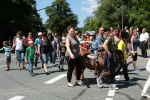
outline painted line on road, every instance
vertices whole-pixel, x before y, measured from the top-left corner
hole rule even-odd
[[[115,90],[109,90],[107,97],[108,96],[114,96],[115,94]]]
[[[109,90],[108,94],[107,95],[107,96],[112,97],[114,97],[115,93],[116,90]],[[116,75],[115,77],[115,81],[116,79],[118,81],[120,77],[120,75]],[[106,98],[106,100],[113,100],[113,98]],[[117,85],[116,83],[115,85]]]
[[[44,83],[48,84],[52,84],[53,83],[66,76],[68,74],[62,74],[58,76]]]
[[[24,96],[16,96],[10,99],[8,100],[20,100],[26,97]]]
[[[1,67],[0,65],[0,68],[3,67],[7,66],[6,65],[2,65]]]
[[[5,58],[1,58],[0,60],[3,60],[7,58]],[[15,56],[10,57],[13,58],[17,56]]]
[[[104,100],[113,100],[113,98],[107,98]]]

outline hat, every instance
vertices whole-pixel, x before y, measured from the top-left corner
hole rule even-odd
[[[41,33],[43,32],[40,32],[39,31],[38,36],[43,34]]]
[[[128,33],[123,31],[121,34],[121,38],[128,38],[129,36],[129,34]]]
[[[87,31],[88,35],[95,35],[95,31]]]

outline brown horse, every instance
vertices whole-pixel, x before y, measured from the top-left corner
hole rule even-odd
[[[91,70],[95,70],[95,62],[88,58],[87,56],[89,53],[88,49],[87,51],[83,51],[79,54],[81,54],[82,68],[81,80],[84,81],[84,70],[87,68]],[[104,66],[104,57],[105,51],[104,50],[100,50],[99,52],[98,50],[98,66],[97,68],[98,74],[97,76],[98,78],[103,70],[107,70],[107,67]],[[124,56],[122,51],[120,50],[116,50],[115,52],[118,56],[116,60],[117,60],[118,63],[122,63],[124,60]],[[73,74],[74,73],[75,76],[76,74],[76,69],[75,67]]]

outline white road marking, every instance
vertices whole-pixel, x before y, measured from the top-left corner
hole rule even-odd
[[[10,99],[8,100],[20,100],[26,97],[24,96],[16,96]]]
[[[2,65],[1,67],[0,65],[0,68],[3,67],[7,66],[6,65]]]
[[[104,100],[113,100],[113,98],[107,98]]]
[[[116,75],[115,78],[115,79],[119,79],[120,77],[120,75]]]
[[[3,60],[7,58],[5,58],[1,58],[0,60]],[[15,56],[10,57],[13,58],[17,56]]]
[[[44,83],[48,84],[52,84],[53,83],[66,76],[68,74],[62,74],[58,76]]]
[[[114,96],[115,95],[115,91],[117,90],[109,90],[107,97],[108,96]]]

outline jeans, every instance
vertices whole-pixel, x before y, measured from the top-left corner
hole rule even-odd
[[[43,65],[48,63],[48,61],[49,53],[45,53],[47,54],[42,54],[42,68],[43,66]]]
[[[50,52],[50,62],[53,64],[55,64],[55,59],[56,53],[54,52]]]
[[[34,59],[28,59],[29,67],[29,73],[32,74],[33,74],[33,69]]]
[[[24,51],[20,51],[16,50],[17,59],[19,62],[23,62],[24,60]]]
[[[148,88],[149,88],[150,84],[150,75],[148,79],[149,80],[147,80],[145,85],[142,91],[142,93],[146,93]]]
[[[98,55],[97,50],[93,50],[94,56],[94,58],[97,62],[97,59]]]

